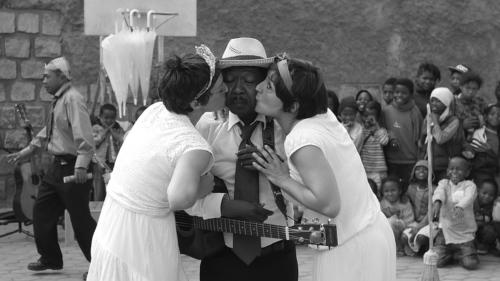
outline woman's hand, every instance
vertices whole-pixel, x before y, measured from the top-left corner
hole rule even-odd
[[[289,170],[287,164],[283,161],[281,157],[274,152],[269,146],[265,145],[264,148],[258,147],[258,151],[261,155],[255,152],[251,154],[255,160],[252,164],[257,170],[266,176],[269,181],[278,186],[284,188],[283,183],[290,178],[289,174]]]
[[[485,142],[478,141],[477,139],[473,139],[471,146],[473,150],[473,151],[478,152],[485,152],[489,150],[491,150],[491,145]]]

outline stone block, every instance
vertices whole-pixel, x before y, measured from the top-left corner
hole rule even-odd
[[[15,79],[17,75],[16,61],[5,59],[0,59],[0,79]]]
[[[44,67],[45,63],[41,61],[31,60],[27,60],[22,62],[21,63],[21,74],[22,78],[29,79],[42,79],[43,77]]]
[[[19,31],[29,33],[38,33],[39,31],[39,16],[38,14],[30,13],[22,13],[18,15],[17,20],[17,31]]]
[[[20,129],[8,130],[5,133],[4,147],[8,149],[21,149],[27,146],[28,142],[28,138],[25,129],[19,128]]]
[[[2,105],[4,106],[0,106],[0,128],[9,129],[16,128],[16,114],[15,109],[13,105]]]
[[[60,14],[58,13],[44,13],[42,16],[42,33],[48,35],[59,35],[61,34],[62,24],[62,18]]]
[[[50,95],[46,90],[44,86],[42,85],[40,88],[39,94],[40,100],[45,101],[52,101],[53,99],[53,95]]]
[[[35,86],[33,83],[29,82],[15,82],[12,86],[11,90],[10,97],[12,101],[31,101],[35,99]]]
[[[26,58],[28,58],[30,53],[30,42],[29,38],[15,37],[11,38],[6,38],[5,41],[5,53],[7,57]]]
[[[5,88],[3,84],[4,83],[0,84],[0,102],[2,102],[6,100],[6,93]]]
[[[0,33],[14,33],[15,31],[15,13],[11,12],[6,12],[2,11],[1,13],[0,11]]]
[[[7,157],[8,153],[3,151],[0,151],[0,175],[3,175],[12,173],[14,169],[14,165],[8,163],[7,160],[6,155]],[[2,188],[1,183],[5,181],[0,181],[0,199],[2,191],[1,188]]]
[[[35,39],[35,53],[36,57],[56,57],[61,55],[61,47],[60,40],[55,38],[52,38],[40,37]]]
[[[28,120],[34,128],[35,127],[44,127],[46,124],[45,111],[45,107],[42,105],[33,105],[31,106],[26,106],[26,111]]]

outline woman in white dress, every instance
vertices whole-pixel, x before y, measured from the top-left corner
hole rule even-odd
[[[92,242],[91,260],[87,281],[121,281],[136,280],[147,281],[170,280],[184,280],[185,276],[180,263],[175,221],[173,211],[188,208],[199,198],[210,192],[209,188],[199,190],[200,177],[210,170],[213,160],[212,149],[193,126],[204,112],[222,109],[225,103],[225,95],[227,88],[215,67],[215,58],[207,47],[203,46],[196,48],[196,53],[172,58],[166,62],[166,72],[159,84],[159,94],[162,101],[149,106],[134,125],[119,152],[111,179],[107,187],[107,194]]]
[[[260,149],[261,156],[254,153],[254,167],[267,176],[269,180],[280,187],[290,196],[306,208],[302,217],[310,220],[317,218],[322,223],[327,223],[330,218],[332,223],[337,225],[338,245],[330,250],[315,250],[313,269],[313,280],[372,281],[396,281],[396,254],[394,237],[387,220],[380,209],[379,202],[371,190],[359,155],[347,132],[331,111],[327,109],[327,94],[319,70],[308,62],[281,58],[271,67],[265,80],[257,86],[257,97],[256,112],[276,118],[286,134],[285,149],[288,166],[269,148]]]

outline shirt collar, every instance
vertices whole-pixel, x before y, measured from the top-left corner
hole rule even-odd
[[[228,126],[227,130],[229,131],[238,123],[243,123],[239,117],[235,114],[231,112],[229,112],[228,121]],[[266,122],[266,118],[264,115],[260,114],[259,114],[253,122],[262,122],[265,129]]]
[[[57,99],[61,97],[71,86],[71,83],[69,82],[67,82],[61,86],[58,91],[54,94],[54,98]]]

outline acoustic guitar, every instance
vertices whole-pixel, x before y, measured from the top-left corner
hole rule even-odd
[[[41,185],[41,176],[37,171],[34,161],[34,157],[30,157],[29,161],[20,163],[16,167],[14,171],[16,186],[16,190],[13,202],[13,210],[15,215],[19,221],[26,222],[33,220],[33,209],[37,195],[39,186]],[[27,117],[26,110],[24,104],[16,104],[15,107],[18,114],[19,114],[22,125],[26,131],[28,139],[28,144],[33,139],[33,131],[32,126]]]
[[[221,236],[212,235],[192,235],[197,230],[204,230],[208,232],[223,232],[249,236],[273,238],[293,241],[297,243],[317,246],[318,249],[329,249],[338,245],[337,232],[336,224],[321,224],[316,222],[303,224],[297,224],[291,227],[286,226],[240,220],[229,218],[217,218],[204,220],[203,218],[189,215],[183,211],[176,211],[175,215],[179,246],[181,253],[200,259],[217,253],[224,244]]]

